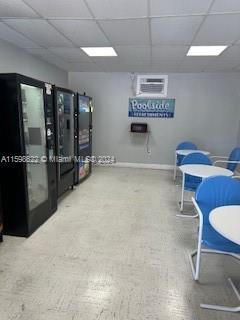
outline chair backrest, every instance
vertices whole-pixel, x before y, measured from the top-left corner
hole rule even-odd
[[[212,165],[212,161],[210,160],[208,156],[207,156],[202,153],[198,152],[194,152],[184,157],[181,163],[181,165],[190,164],[197,164]]]
[[[213,176],[203,180],[196,191],[195,198],[203,214],[203,224],[209,224],[209,213],[214,209],[221,206],[232,205],[240,205],[240,182],[237,180],[229,177],[223,176]]]
[[[240,161],[240,148],[238,147],[236,148],[234,148],[230,154],[228,160],[231,161]],[[237,163],[228,163],[227,168],[228,169],[234,172],[238,165]]]
[[[181,142],[176,148],[176,150],[196,150],[198,149],[196,145],[190,141],[183,141],[185,142]]]

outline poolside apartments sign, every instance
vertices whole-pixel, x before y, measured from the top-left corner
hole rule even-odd
[[[175,105],[175,99],[158,99],[154,98],[154,99],[133,98],[129,98],[129,102],[128,115],[130,117],[137,117],[158,118],[172,118],[174,117]]]

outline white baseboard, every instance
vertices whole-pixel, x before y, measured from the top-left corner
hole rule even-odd
[[[108,165],[105,166],[109,166],[112,167],[129,168],[135,168],[146,169],[163,170],[173,170],[174,166],[173,165],[161,164],[152,164],[136,163],[120,162],[116,162],[116,163]]]

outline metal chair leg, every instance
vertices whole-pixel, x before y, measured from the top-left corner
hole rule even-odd
[[[200,304],[201,308],[215,310],[220,311],[231,312],[235,313],[240,312],[240,305],[236,307],[232,307],[222,306],[206,304]],[[240,301],[240,294],[236,287],[234,283],[233,283],[231,278],[228,279],[228,280],[230,284],[233,289],[233,290],[239,301]]]

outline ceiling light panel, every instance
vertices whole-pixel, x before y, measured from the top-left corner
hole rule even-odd
[[[187,56],[217,56],[221,54],[227,47],[228,46],[191,46],[187,54]]]
[[[116,57],[117,55],[116,51],[111,47],[83,47],[81,48],[88,56],[95,57]]]

